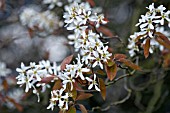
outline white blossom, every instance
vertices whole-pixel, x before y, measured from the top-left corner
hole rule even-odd
[[[0,78],[1,76],[4,77],[11,73],[11,70],[7,68],[5,63],[0,61]]]
[[[92,79],[88,77],[86,77],[86,80],[90,82],[90,84],[88,88],[89,90],[93,88],[94,86],[96,90],[99,91],[101,90],[98,88],[98,84],[96,80],[96,75],[95,73],[93,77],[95,78]]]

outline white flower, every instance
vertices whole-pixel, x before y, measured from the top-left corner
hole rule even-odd
[[[24,94],[23,90],[21,89],[14,89],[14,90],[7,93],[7,96],[14,100],[16,103],[20,104],[23,96]],[[7,103],[4,104],[6,104],[8,108],[15,108],[15,107],[14,103],[13,103],[7,99]]]
[[[104,24],[108,23],[105,19],[104,21],[105,18],[103,14],[97,15],[97,13],[95,13],[95,17],[94,15],[93,19],[90,20],[96,22],[96,26],[97,28],[101,25],[99,24]]]
[[[37,82],[38,81],[41,81],[42,78],[40,77],[44,74],[46,74],[48,73],[44,70],[40,70],[38,66],[36,68],[28,70],[27,75],[32,75],[30,76],[36,77]]]
[[[6,64],[2,62],[0,62],[0,78],[1,76],[4,77],[11,73],[11,70],[7,68],[6,69]]]
[[[170,18],[169,17],[170,11],[168,11],[164,13],[164,12],[161,13],[161,17],[160,24],[163,25],[164,25],[164,20],[168,20],[166,21],[170,22]]]
[[[96,74],[94,74],[94,78],[92,79],[88,77],[86,77],[86,80],[90,82],[90,84],[88,88],[89,90],[92,89],[93,85],[97,91],[100,91],[99,87],[98,89],[98,84],[96,80]]]
[[[155,9],[154,4],[153,2],[151,5],[148,5],[150,6],[145,8],[149,9],[150,12],[153,12]]]
[[[90,11],[85,12],[87,11],[85,10],[83,10],[83,15],[81,15],[83,25],[84,24],[86,24],[88,20],[91,20],[90,16],[92,12]]]
[[[46,70],[47,71],[51,74],[53,74],[52,67],[50,63],[50,61],[46,60],[48,61],[43,60],[39,62],[39,65],[43,67],[40,68],[45,68]]]
[[[165,12],[163,11],[167,9],[162,5],[160,5],[156,10],[156,12],[161,13]]]
[[[134,43],[136,43],[135,39],[140,35],[139,32],[135,32],[133,36],[132,34],[128,40],[129,42],[128,46],[129,52],[129,53],[131,57],[135,55],[135,51],[139,51],[138,46]]]
[[[83,30],[84,32],[87,27],[88,26],[82,26],[82,22],[76,21],[74,21],[74,23],[69,25],[67,28],[67,30],[75,30],[73,31],[79,35]]]
[[[33,76],[30,76],[28,73],[26,76],[22,75],[18,75],[16,78],[17,80],[18,78],[18,80],[17,84],[21,86],[24,84],[26,84],[25,92],[28,92],[31,87],[32,89],[33,84],[32,80],[33,82]]]
[[[82,69],[83,65],[80,60],[81,60],[80,57],[79,53],[78,55],[77,62],[77,68],[76,66],[77,71],[76,75],[78,76],[83,80],[85,80],[85,77],[83,76],[83,72],[89,72],[90,70],[91,69],[83,68]]]
[[[75,75],[73,75],[71,74],[70,76],[70,72],[62,72],[64,73],[59,73],[59,78],[64,81],[62,81],[63,84],[63,86],[65,89],[68,83],[71,85],[71,90],[73,90],[73,84],[75,81]]]
[[[66,108],[64,109],[68,110],[68,100],[69,96],[68,93],[65,93],[64,95],[64,89],[62,88],[59,90],[55,90],[51,91],[51,94],[50,105],[46,108],[49,109],[51,108],[53,111],[53,109],[57,102],[58,102],[59,109],[60,108]]]
[[[107,62],[108,59],[110,59],[110,57],[112,54],[108,52],[108,46],[104,47],[102,48],[104,49],[101,49],[97,48],[99,52],[101,55],[101,59],[105,62]]]
[[[36,85],[37,87],[41,87],[41,92],[45,92],[47,88],[50,88],[50,85],[45,83],[37,83]]]
[[[21,68],[16,68],[16,71],[21,74],[25,75],[26,74],[26,70],[30,67],[26,67],[22,61],[21,66]]]
[[[102,70],[103,69],[103,65],[102,62],[101,64],[102,60],[100,57],[98,52],[97,51],[93,51],[93,56],[94,54],[93,60],[95,60],[95,61],[92,66],[93,68],[97,66],[98,64]]]

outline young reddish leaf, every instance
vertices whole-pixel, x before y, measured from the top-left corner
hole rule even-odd
[[[81,93],[77,96],[76,100],[84,100],[89,98],[93,96],[92,94],[88,93]]]
[[[104,82],[103,79],[99,78],[99,86],[101,91],[100,92],[103,99],[105,100],[106,96],[106,87]]]
[[[133,63],[129,60],[125,59],[121,58],[123,59],[119,59],[119,61],[123,63],[127,66],[135,70],[141,70],[139,66]]]
[[[73,55],[71,55],[67,57],[62,61],[61,66],[61,71],[65,69],[66,65],[67,64],[68,64],[72,61],[73,57]]]
[[[18,111],[22,112],[23,111],[23,107],[14,100],[14,99],[7,96],[6,99],[8,99],[12,104],[13,102],[13,104],[17,109]]]
[[[32,38],[33,38],[34,31],[30,28],[28,28],[28,33],[31,39]]]
[[[61,80],[59,78],[55,83],[53,87],[53,90],[57,90],[61,89],[62,85]]]
[[[147,34],[145,32],[145,34],[137,36],[135,40],[135,42],[138,42],[139,40],[140,39]]]
[[[102,26],[101,25],[98,29],[98,31],[103,33],[104,34],[109,37],[113,37],[114,36],[112,32],[107,28]]]
[[[76,81],[83,86],[88,84],[87,80],[83,80],[79,78],[76,78]]]
[[[50,81],[54,79],[54,76],[50,76],[49,77],[41,78],[43,79],[39,82],[41,83],[47,83],[52,82]]]
[[[74,84],[74,86],[76,89],[77,90],[83,90],[78,84],[76,81]]]
[[[170,44],[170,40],[163,34],[159,32],[154,33],[159,37],[165,42],[169,44]]]
[[[89,2],[90,5],[94,7],[95,5],[95,4],[94,0],[87,0],[85,1]]]
[[[147,58],[149,55],[150,43],[150,39],[149,38],[145,41],[147,42],[143,45],[144,53],[145,58]]]
[[[127,56],[123,54],[115,54],[114,57],[117,61],[118,60],[121,58],[125,58],[123,59],[127,58]]]
[[[117,65],[115,63],[114,65],[110,67],[106,65],[105,64],[105,68],[107,75],[107,77],[110,78],[108,79],[112,81],[115,77],[117,73]]]
[[[95,73],[102,75],[106,75],[105,72],[99,69],[99,71],[98,69]]]
[[[73,107],[69,107],[71,108],[66,112],[69,113],[76,113],[76,108],[72,106]]]
[[[169,41],[164,40],[166,39],[163,40],[163,38],[159,36],[157,36],[156,40],[157,42],[165,47],[170,50],[170,46]]]
[[[4,78],[2,85],[3,83],[3,86],[5,90],[6,91],[7,91],[9,87],[7,82]]]
[[[85,107],[83,106],[85,105],[79,104],[80,109],[82,113],[88,113]]]

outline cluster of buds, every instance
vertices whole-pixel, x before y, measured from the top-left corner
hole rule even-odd
[[[153,53],[153,51],[155,47],[159,47],[161,51],[163,48],[163,46],[160,46],[160,45],[156,38],[158,37],[156,36],[160,33],[160,29],[162,34],[163,33],[167,31],[161,30],[163,29],[159,27],[163,25],[167,22],[169,27],[170,27],[170,17],[169,19],[170,10],[166,11],[166,8],[162,5],[161,5],[156,8],[154,7],[154,3],[148,6],[150,7],[145,7],[149,10],[145,15],[141,15],[141,18],[139,19],[139,23],[138,23],[135,25],[140,27],[140,32],[135,32],[135,34],[130,36],[128,48],[131,50],[129,52],[131,56],[133,56],[135,55],[135,51],[139,51],[139,49],[140,43],[142,47],[149,44],[149,45],[150,47],[148,49],[149,53]],[[145,54],[145,57],[149,56],[148,55]],[[169,35],[168,33],[167,37]],[[166,35],[165,33],[164,35]],[[147,42],[148,44],[146,44]]]

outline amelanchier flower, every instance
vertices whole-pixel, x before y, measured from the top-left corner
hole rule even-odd
[[[0,78],[1,76],[4,77],[11,73],[11,70],[7,68],[5,63],[4,62],[0,62]]]
[[[93,77],[95,78],[92,79],[88,77],[86,77],[86,80],[90,82],[90,84],[88,88],[89,90],[93,88],[94,87],[97,91],[101,91],[100,90],[98,86],[98,84],[96,80],[96,75],[95,73]]]
[[[155,39],[155,32],[159,32],[159,29],[156,29],[165,24],[165,21],[167,21],[169,26],[170,24],[170,20],[169,15],[170,13],[169,9],[167,12],[166,9],[163,5],[161,5],[156,8],[155,7],[153,2],[152,4],[148,6],[150,7],[145,7],[149,10],[145,15],[141,15],[141,18],[139,19],[139,23],[135,25],[140,27],[140,32],[136,32],[129,40],[129,43],[128,48],[130,49],[129,52],[131,56],[134,56],[135,54],[134,50],[135,51],[139,51],[138,47],[139,45],[137,47],[136,42],[140,37],[140,40],[142,40],[144,41],[140,43],[143,45],[147,42],[146,41],[145,39],[150,38],[150,45],[149,52],[152,53],[153,53],[154,48],[159,46],[160,50],[164,49],[163,48]],[[138,39],[137,38],[138,36]]]
[[[58,103],[58,107],[63,109],[68,110],[68,100],[69,96],[68,93],[64,93],[64,89],[62,88],[59,90],[55,90],[51,91],[51,94],[50,105],[46,108],[49,109],[51,108],[53,110],[55,105]]]

